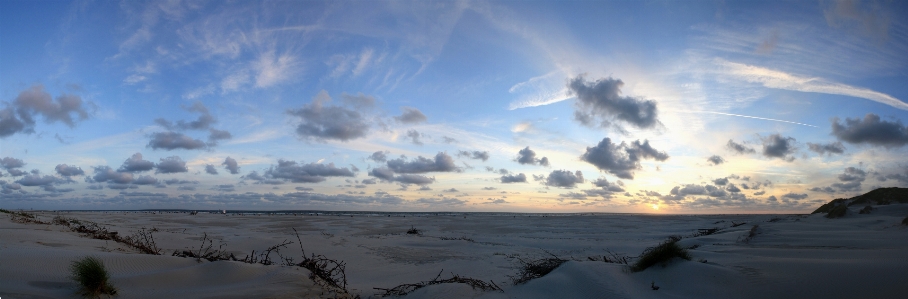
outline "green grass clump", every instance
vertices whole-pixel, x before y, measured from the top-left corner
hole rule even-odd
[[[843,217],[846,215],[847,210],[848,210],[846,205],[844,204],[840,204],[829,211],[827,215],[824,217],[832,219]]]
[[[679,237],[670,237],[669,239],[654,247],[647,248],[630,268],[634,272],[642,271],[652,266],[660,263],[664,265],[668,263],[673,258],[678,257],[687,260],[691,260],[691,257],[687,250],[676,244],[681,238]]]
[[[109,282],[110,276],[101,260],[94,257],[86,257],[73,262],[70,267],[72,278],[75,281],[81,286],[79,293],[86,297],[100,298],[101,294],[112,295],[116,295],[117,291]]]

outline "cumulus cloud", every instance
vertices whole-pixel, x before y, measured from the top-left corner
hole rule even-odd
[[[386,152],[381,151],[377,151],[370,155],[367,159],[377,162],[383,163],[387,161],[387,154],[390,152],[384,151]]]
[[[327,93],[323,91],[315,97],[311,103],[305,105],[299,109],[291,109],[287,111],[288,114],[299,117],[300,123],[296,128],[296,132],[299,137],[303,139],[321,141],[333,140],[346,141],[364,137],[369,130],[370,126],[366,121],[365,117],[359,112],[339,106],[327,106],[326,104],[331,100]]]
[[[45,175],[43,176],[37,173],[26,175],[22,178],[14,182],[24,186],[46,186],[55,184],[59,184],[68,182],[67,180],[63,180],[51,175]]]
[[[389,169],[396,173],[416,173],[439,172],[456,172],[462,170],[456,166],[453,159],[447,153],[440,152],[432,159],[431,159],[420,156],[410,161],[406,161],[405,156],[397,159],[388,160],[386,164]]]
[[[808,197],[808,195],[806,194],[799,194],[791,192],[780,196],[783,198],[787,198],[795,200],[800,200]]]
[[[524,173],[520,173],[516,175],[503,175],[499,180],[503,183],[523,183],[527,182],[527,177]]]
[[[707,162],[713,165],[717,165],[721,164],[725,162],[725,159],[717,155],[710,156],[712,157],[707,158]]]
[[[413,130],[408,130],[406,134],[407,138],[410,138],[412,143],[418,145],[423,145],[423,144],[419,138],[423,135],[418,132],[419,131]]]
[[[826,154],[832,155],[833,154],[841,154],[845,152],[845,148],[841,142],[828,143],[826,144],[811,143],[807,143],[809,150],[817,153],[821,155]]]
[[[726,148],[738,154],[742,154],[755,153],[755,150],[751,147],[749,147],[743,144],[737,143],[730,139],[726,145]]]
[[[219,130],[213,128],[209,129],[208,146],[216,146],[220,140],[224,140],[232,138],[232,134],[229,132],[225,130]]]
[[[157,179],[153,177],[145,175],[146,176],[141,176],[133,181],[132,183],[136,184],[137,185],[154,185],[158,183]]]
[[[175,173],[188,172],[188,168],[186,166],[186,162],[177,156],[173,156],[165,158],[161,158],[159,163],[156,165],[156,169],[155,173]]]
[[[606,127],[615,126],[619,131],[623,131],[620,125],[614,124],[615,120],[630,124],[636,128],[645,129],[653,128],[659,125],[657,104],[655,101],[622,96],[620,90],[624,83],[619,79],[600,79],[593,82],[586,81],[584,77],[581,75],[569,80],[568,85],[568,91],[577,97],[574,116],[575,120],[586,126],[595,127]]]
[[[119,184],[127,184],[133,182],[133,174],[128,172],[119,172],[112,169],[108,166],[95,166],[94,169],[94,176],[86,180],[90,183],[99,182],[97,183],[109,182]]]
[[[440,198],[421,198],[414,201],[419,204],[436,205],[446,205],[448,206],[463,205],[467,203],[467,201],[462,200],[454,198],[447,198],[444,197]]]
[[[350,106],[355,107],[359,109],[370,109],[375,106],[376,101],[375,97],[361,93],[355,95],[351,95],[346,93],[342,93],[341,98],[343,103]]]
[[[303,164],[292,161],[280,159],[277,166],[273,166],[264,172],[264,176],[268,179],[274,179],[293,182],[294,183],[315,183],[325,181],[327,177],[352,177],[355,175],[350,169],[337,167],[332,163],[325,164],[313,163]]]
[[[194,104],[188,107],[182,107],[189,112],[199,113],[200,115],[196,120],[188,122],[180,120],[175,123],[162,118],[155,119],[155,122],[168,130],[208,130],[212,124],[216,123],[216,119],[211,115],[207,107],[206,107],[200,102],[195,102]]]
[[[54,100],[50,94],[44,90],[43,85],[35,85],[21,92],[11,104],[7,104],[0,112],[0,139],[18,133],[33,134],[37,116],[42,117],[46,123],[62,122],[71,128],[76,126],[77,122],[89,119],[89,114],[80,96],[64,94]]]
[[[545,185],[550,186],[568,188],[572,188],[579,184],[584,182],[583,175],[581,171],[572,172],[565,170],[554,170],[547,176],[545,181]]]
[[[404,174],[395,176],[394,171],[388,168],[384,167],[375,168],[370,171],[369,175],[388,182],[398,182],[406,185],[409,184],[424,185],[429,184],[435,181],[435,179],[420,175],[410,174]]]
[[[665,161],[670,157],[664,152],[659,151],[653,148],[646,139],[642,144],[637,140],[629,144],[623,142],[619,144],[613,144],[607,136],[596,147],[587,147],[586,151],[580,158],[602,170],[606,171],[624,179],[633,179],[635,170],[641,169],[640,161],[644,159],[653,159],[659,161]]]
[[[6,169],[12,176],[21,176],[27,173],[16,168],[25,167],[26,163],[23,160],[10,157],[5,157],[0,160],[0,168]]]
[[[236,160],[228,156],[222,164],[226,170],[227,169],[231,174],[238,174],[239,172],[239,168],[238,164]]]
[[[60,175],[66,177],[84,175],[84,172],[80,167],[72,166],[65,164],[59,164],[55,167],[55,171]]]
[[[154,168],[155,164],[152,162],[147,160],[143,160],[143,155],[140,153],[134,153],[130,158],[126,159],[118,170],[118,171],[123,172],[139,172],[148,171]]]
[[[205,168],[205,172],[212,175],[217,175],[218,173],[218,172],[214,165],[210,164],[206,164]]]
[[[151,134],[151,139],[146,146],[156,150],[161,149],[169,150],[180,149],[192,150],[197,149],[203,149],[207,147],[206,143],[198,139],[194,139],[181,133],[175,132],[158,132]]]
[[[723,186],[729,183],[729,182],[728,178],[720,178],[713,180],[714,185]]]
[[[425,122],[427,121],[427,117],[419,110],[415,108],[409,107],[402,107],[403,113],[399,116],[395,116],[394,119],[400,123],[407,124],[415,124]]]
[[[791,154],[794,154],[796,150],[795,145],[795,138],[789,137],[783,137],[779,134],[772,134],[763,140],[763,155],[770,158],[779,158],[789,162],[795,159]]]
[[[854,144],[868,144],[874,146],[881,146],[887,148],[897,148],[908,144],[908,126],[904,126],[900,120],[890,121],[881,120],[879,116],[872,113],[867,113],[863,119],[857,118],[856,119],[846,118],[842,124],[837,117],[832,120],[832,134],[842,141]]]
[[[490,156],[488,151],[458,151],[457,157],[465,157],[478,160],[487,161],[488,160]]]
[[[536,158],[536,152],[532,150],[527,145],[527,147],[519,151],[516,160],[518,163],[523,164],[549,166],[549,162],[548,157]]]

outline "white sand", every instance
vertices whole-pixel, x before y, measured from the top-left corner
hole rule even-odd
[[[432,279],[444,268],[443,279],[451,273],[497,283],[505,292],[482,292],[461,284],[445,284],[426,287],[409,294],[407,298],[849,298],[902,298],[908,291],[903,275],[908,268],[908,228],[899,224],[908,213],[908,205],[880,206],[870,215],[851,214],[843,219],[827,219],[820,216],[779,216],[782,220],[769,222],[773,215],[654,216],[646,215],[599,215],[540,217],[489,215],[405,217],[252,215],[112,213],[86,212],[63,213],[67,217],[94,221],[127,235],[143,227],[159,229],[155,236],[165,256],[144,255],[112,242],[82,238],[60,226],[13,223],[0,213],[0,298],[49,298],[74,297],[75,285],[67,279],[69,262],[86,255],[99,256],[107,265],[121,298],[307,298],[332,296],[309,279],[307,270],[294,267],[253,265],[236,262],[210,262],[169,256],[175,250],[197,250],[204,231],[240,258],[286,240],[297,241],[291,227],[300,231],[306,251],[347,262],[347,278],[351,292],[367,298],[379,293],[374,287],[386,288]],[[633,256],[671,235],[691,236],[698,228],[726,228],[710,236],[684,238],[678,243],[685,247],[700,245],[691,251],[693,261],[676,259],[665,267],[657,266],[638,273],[629,273],[622,265],[591,261],[587,257],[605,255],[607,250]],[[525,259],[547,257],[546,251],[571,260],[546,276],[515,287],[508,278],[518,272],[516,260],[507,256],[516,254]],[[761,233],[748,243],[737,241],[757,223]],[[301,256],[298,243],[281,250],[282,255]],[[412,226],[423,231],[421,235],[409,235],[404,232]],[[48,221],[56,214],[41,211],[41,218]],[[732,221],[748,224],[729,229]],[[439,237],[473,239],[468,240],[443,240]],[[651,281],[661,288],[655,291],[650,288]]]

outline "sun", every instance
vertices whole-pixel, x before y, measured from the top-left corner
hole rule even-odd
[[[653,204],[652,207],[652,209],[657,210],[659,209],[659,205],[655,204]]]

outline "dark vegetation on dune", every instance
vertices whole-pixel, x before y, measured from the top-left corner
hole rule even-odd
[[[116,295],[118,290],[109,283],[110,276],[101,260],[94,257],[86,257],[72,263],[70,266],[71,278],[80,285],[79,293],[85,297],[100,298],[101,295]]]
[[[827,218],[838,218],[846,215],[847,207],[857,205],[886,205],[894,203],[908,203],[908,188],[890,187],[892,188],[880,188],[852,198],[841,198],[835,199],[819,207],[811,214],[823,213],[827,213]],[[861,214],[870,212],[873,209],[861,210]]]
[[[638,258],[634,264],[629,267],[632,272],[639,272],[657,264],[667,265],[673,258],[678,257],[687,260],[691,260],[691,257],[687,250],[679,246],[677,243],[682,238],[678,236],[672,236],[656,246],[647,248],[643,252]]]
[[[503,290],[492,281],[487,282],[469,277],[460,276],[452,273],[452,277],[447,279],[439,279],[443,271],[442,269],[437,276],[433,280],[409,284],[402,284],[389,289],[381,288],[373,288],[377,290],[384,291],[384,293],[377,295],[381,297],[398,296],[403,296],[421,288],[432,285],[450,283],[457,283],[466,284],[475,289],[479,289],[485,291],[496,291],[503,292]]]
[[[534,279],[542,277],[546,275],[554,270],[564,263],[568,261],[546,251],[551,257],[544,258],[533,260],[525,260],[516,255],[509,256],[516,259],[521,265],[517,275],[511,277],[512,281],[514,285],[522,284]]]

